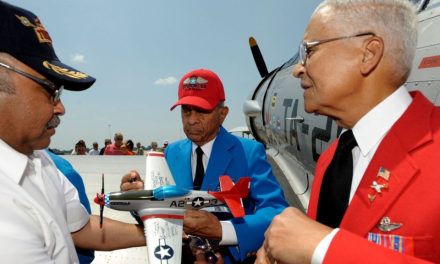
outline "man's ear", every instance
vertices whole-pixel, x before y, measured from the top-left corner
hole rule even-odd
[[[220,122],[221,120],[220,124],[222,124],[226,117],[229,111],[229,108],[226,106],[225,106],[221,108],[220,111]]]
[[[371,73],[378,65],[382,59],[383,57],[384,48],[384,44],[382,38],[375,36],[368,39],[364,42],[363,49],[363,56],[361,64],[360,69],[363,75],[367,75]]]

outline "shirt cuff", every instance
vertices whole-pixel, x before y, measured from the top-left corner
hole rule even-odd
[[[235,229],[231,221],[220,221],[220,223],[222,227],[222,239],[219,243],[219,245],[228,246],[233,245],[237,245],[238,243],[238,241]]]
[[[332,240],[339,230],[339,228],[335,228],[337,229],[333,229],[331,233],[330,233],[321,240],[318,245],[315,249],[312,256],[311,264],[319,264],[323,263],[324,258],[326,254]]]

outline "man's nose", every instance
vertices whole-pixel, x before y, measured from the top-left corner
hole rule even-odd
[[[199,118],[199,113],[197,111],[193,110],[191,110],[191,112],[189,114],[188,118],[188,122],[191,124],[196,124],[198,122]]]
[[[305,69],[304,65],[301,64],[303,63],[297,63],[293,68],[292,75],[297,78],[300,78],[302,74],[304,74]]]
[[[54,103],[54,114],[59,115],[61,116],[65,114],[65,108],[61,100],[58,100],[58,101]]]

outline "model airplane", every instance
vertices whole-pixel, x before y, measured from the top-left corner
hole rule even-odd
[[[95,202],[101,206],[101,219],[104,206],[117,210],[128,211],[136,211],[144,224],[147,243],[148,256],[150,264],[161,263],[171,264],[176,263],[181,263],[181,255],[184,213],[186,209],[193,209],[197,210],[208,207],[228,207],[231,214],[235,217],[241,217],[245,215],[242,203],[242,199],[247,197],[249,191],[250,177],[240,178],[235,185],[229,176],[219,176],[220,191],[196,191],[174,186],[174,181],[163,154],[159,152],[148,152],[146,160],[146,175],[144,179],[144,190],[135,190],[123,192],[113,192],[105,194],[104,189],[95,198]]]
[[[279,166],[292,188],[293,192],[298,198],[303,208],[307,208],[310,196],[310,189],[316,162],[321,154],[342,131],[330,117],[306,113],[304,109],[303,91],[300,85],[300,81],[292,76],[293,67],[298,63],[298,53],[286,62],[269,73],[255,39],[251,38],[249,42],[258,71],[263,79],[251,93],[248,100],[244,103],[243,108],[249,130],[255,139],[266,145],[269,154]],[[418,43],[411,73],[405,85],[408,90],[419,90],[436,105],[440,105],[440,36],[439,32],[440,18],[440,6],[438,0],[410,0],[419,7],[418,22],[419,30]]]

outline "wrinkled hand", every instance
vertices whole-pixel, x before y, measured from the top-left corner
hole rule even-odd
[[[198,236],[210,239],[216,239],[220,240],[222,237],[222,228],[220,222],[216,216],[211,213],[201,210],[186,210],[184,218],[183,227],[184,232],[187,234]]]
[[[296,208],[290,207],[275,217],[265,234],[265,240],[262,248],[258,251],[256,263],[260,264],[269,263],[298,263],[310,263],[314,250],[321,240],[332,231],[332,229],[313,220],[308,217]]]
[[[121,191],[136,190],[142,190],[144,186],[144,184],[138,172],[134,170],[131,170],[130,172],[126,174],[122,177],[120,187]]]
[[[264,246],[262,246],[257,252],[257,256],[256,260],[254,264],[272,264],[276,262],[272,259],[269,259],[269,256],[265,250]]]

